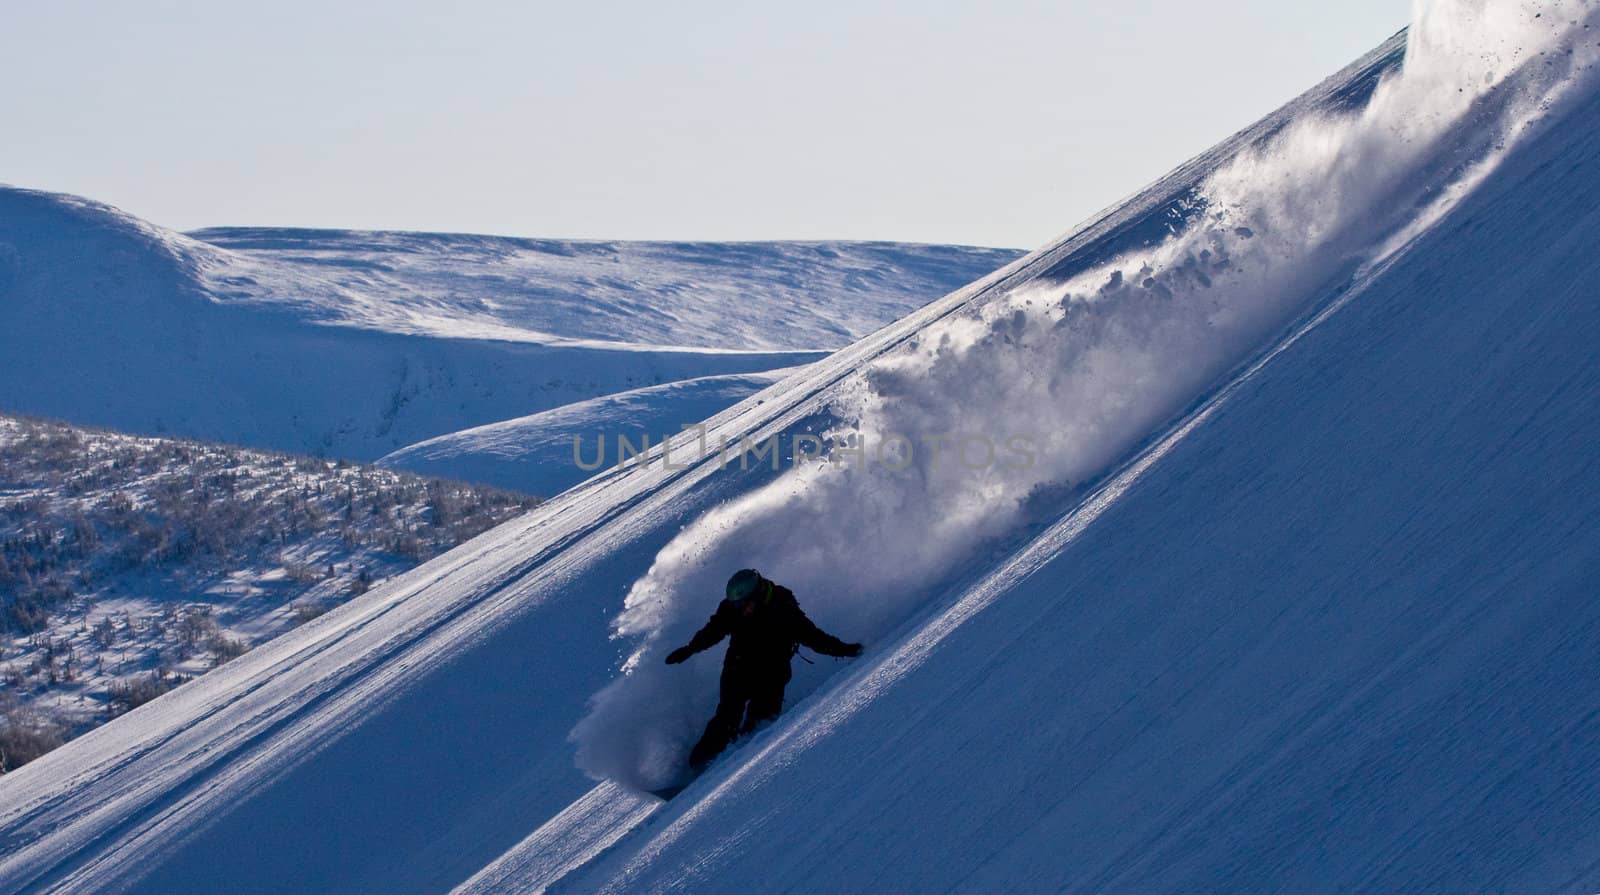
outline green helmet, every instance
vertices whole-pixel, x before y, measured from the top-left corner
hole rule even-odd
[[[732,602],[738,602],[746,599],[757,592],[764,580],[760,573],[754,569],[742,569],[734,574],[729,580],[726,587],[726,598]]]

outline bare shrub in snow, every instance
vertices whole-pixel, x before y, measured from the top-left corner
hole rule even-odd
[[[0,636],[0,677],[8,696],[26,707],[58,694],[88,697],[61,703],[61,740],[142,703],[186,679],[239,656],[260,641],[317,615],[537,504],[536,498],[355,464],[171,439],[135,437],[40,420],[0,416]],[[122,602],[109,614],[95,608],[108,598]],[[32,751],[12,749],[12,768]],[[30,723],[17,731],[57,730]]]
[[[313,603],[299,603],[294,605],[293,610],[294,620],[296,625],[304,624],[319,617],[328,611],[327,607]]]
[[[0,693],[0,774],[6,773],[48,752],[65,742],[69,735],[69,725],[59,712],[41,706],[22,703],[12,693]]]
[[[168,692],[190,679],[187,677],[159,669],[154,671],[125,680],[112,682],[108,689],[113,714],[122,714],[148,702]]]

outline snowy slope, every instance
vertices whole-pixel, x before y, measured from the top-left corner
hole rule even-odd
[[[1588,189],[1597,159],[1589,47],[1566,42],[1572,7],[1543,18],[1443,4],[1413,30],[1403,79],[1399,40],[1053,245],[803,370],[712,420],[711,436],[816,433],[854,423],[870,436],[963,413],[1049,441],[1029,468],[787,469],[657,465],[601,474],[529,514],[0,780],[0,883],[17,891],[413,891],[538,889],[699,889],[1040,888],[1449,888],[1451,871],[1500,884],[1584,881],[1594,766],[1564,740],[1583,720],[1586,606],[1572,600],[1593,561],[1594,480],[1584,454],[1594,390],[1583,368],[1594,320],[1578,294],[1596,232]],[[662,810],[626,788],[666,774],[714,699],[715,653],[667,670],[659,655],[711,609],[721,577],[749,557],[790,583],[822,626],[870,642],[859,665],[800,668],[789,714]],[[585,768],[617,779],[595,786],[573,767],[574,745]]]
[[[211,228],[188,235],[229,251],[225,261],[204,270],[209,285],[234,301],[299,307],[311,319],[334,320],[383,331],[452,336],[470,334],[548,343],[589,342],[767,351],[836,349],[1022,254],[1014,250],[879,242],[800,242],[694,243],[549,240],[469,235],[262,228]]]
[[[438,891],[465,880],[553,819],[593,786],[574,766],[566,734],[584,714],[590,696],[612,679],[625,650],[609,639],[610,620],[624,592],[679,529],[716,504],[771,479],[764,466],[746,472],[705,461],[684,472],[658,466],[600,475],[514,521],[0,780],[0,881],[19,891],[199,891],[224,885],[235,890]],[[713,433],[753,434],[800,429],[823,414],[832,390],[858,368],[913,338],[918,332],[1029,281],[1085,267],[1118,248],[1161,240],[1185,208],[1195,183],[1229,157],[1308,110],[1358,102],[1399,58],[1396,42],[1255,127],[1063,238],[1060,242],[932,305],[803,371],[762,404],[738,404],[713,421]],[[590,842],[601,846],[623,832],[569,812],[561,827],[593,830]],[[592,810],[627,819],[638,814],[594,797]]]
[[[1010,252],[883,244],[709,245],[543,242],[486,237],[299,231],[210,231],[220,245],[166,231],[105,205],[68,196],[0,187],[0,397],[0,409],[147,434],[172,434],[274,449],[367,460],[429,438],[613,393],[699,376],[762,371],[811,360],[1008,259]],[[769,333],[760,339],[731,320],[764,317]]]
[[[1592,362],[1600,322],[1591,287],[1600,277],[1600,97],[1592,93],[1559,130],[1520,150],[1484,188],[1379,274],[1355,285],[1346,305],[1244,378],[1115,482],[991,573],[953,590],[940,614],[884,647],[881,657],[750,747],[737,766],[698,784],[632,840],[558,891],[1403,892],[1593,892],[1600,888],[1600,767],[1589,745],[1597,736],[1600,534],[1600,373]]]
[[[420,442],[380,458],[379,465],[429,475],[441,475],[541,495],[556,494],[592,475],[596,469],[631,461],[633,449],[660,442],[778,381],[795,367],[757,373],[701,377],[604,396],[513,420],[490,424]]]

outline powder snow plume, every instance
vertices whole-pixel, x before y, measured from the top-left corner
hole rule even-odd
[[[1587,88],[1597,55],[1594,3],[1441,0],[1414,5],[1403,68],[1383,80],[1360,110],[1302,116],[1267,141],[1222,164],[1195,192],[1197,215],[1160,245],[1106,260],[1067,281],[1034,282],[937,324],[844,382],[831,411],[874,444],[896,435],[983,433],[994,445],[1027,444],[1027,455],[999,453],[993,462],[960,462],[952,451],[894,454],[905,464],[804,465],[704,515],[660,551],[648,572],[634,584],[613,627],[636,646],[622,676],[594,697],[589,715],[573,730],[579,766],[592,775],[646,790],[670,783],[715,704],[720,650],[671,668],[660,660],[707,619],[731,571],[752,565],[793,589],[814,621],[847,640],[874,642],[911,616],[985,543],[1016,529],[1039,493],[1093,479],[1336,286],[1400,248],[1487,175],[1512,144],[1570,91]],[[832,659],[791,684],[791,704],[823,678]]]

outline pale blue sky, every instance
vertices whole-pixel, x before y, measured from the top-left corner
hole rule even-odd
[[[588,3],[492,2],[75,2],[10,4],[0,25],[0,182],[89,195],[167,226],[280,225],[462,231],[557,237],[693,239],[868,238],[1034,247],[1275,107],[1400,29],[1410,13],[1407,0],[1291,3],[1282,0],[986,2]]]

